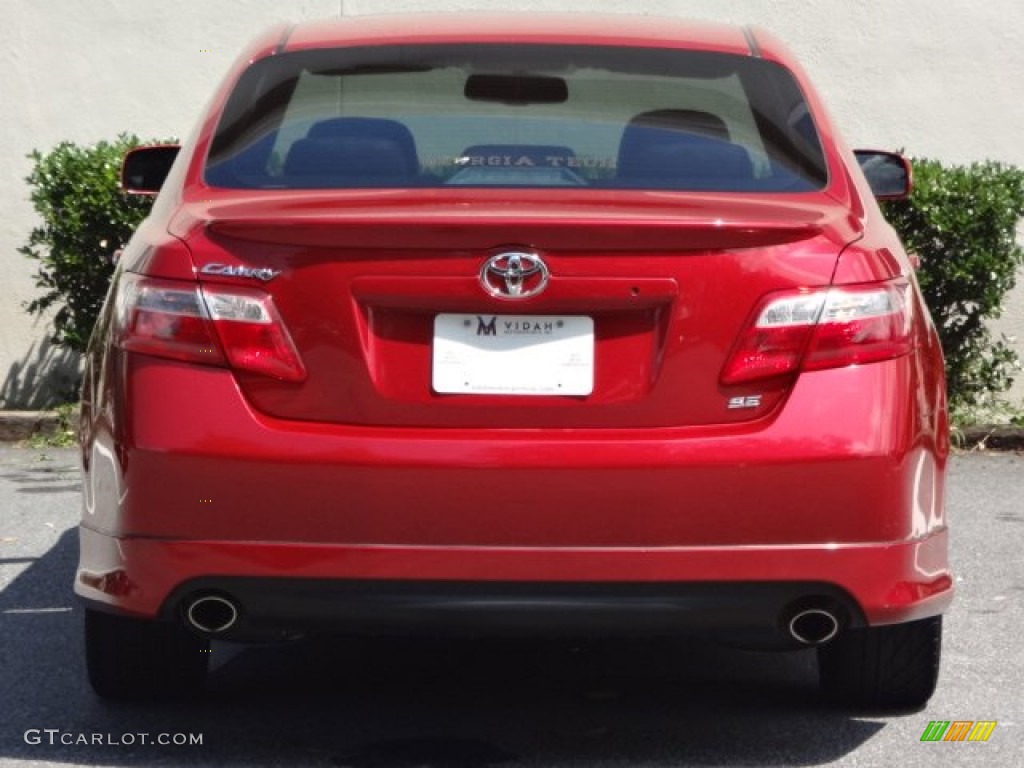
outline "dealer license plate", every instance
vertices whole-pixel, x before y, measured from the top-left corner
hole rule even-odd
[[[441,314],[435,317],[433,351],[432,384],[435,392],[449,394],[547,395],[588,395],[593,391],[594,369],[594,327],[592,318],[583,316],[540,316]]]

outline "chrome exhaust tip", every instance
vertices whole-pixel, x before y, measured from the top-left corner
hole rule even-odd
[[[790,635],[801,644],[812,646],[820,645],[827,642],[836,636],[840,627],[839,621],[834,613],[828,610],[820,608],[809,608],[796,613],[789,621],[788,628]]]
[[[217,595],[205,595],[194,599],[186,605],[185,618],[190,627],[197,631],[206,635],[217,635],[225,633],[237,624],[239,617],[239,610],[235,603],[228,598]]]

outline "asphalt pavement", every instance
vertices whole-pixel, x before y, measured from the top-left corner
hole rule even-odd
[[[945,627],[943,669],[937,693],[923,711],[908,713],[849,713],[826,709],[816,689],[813,654],[754,653],[701,642],[441,641],[362,642],[333,638],[254,648],[216,646],[209,693],[193,703],[111,705],[95,698],[86,684],[80,641],[81,614],[70,589],[77,553],[75,530],[80,500],[75,452],[0,447],[0,766],[171,766],[325,766],[335,768],[485,768],[493,766],[819,766],[1024,766],[1024,456],[1010,453],[967,453],[952,459],[949,502],[958,593]],[[988,742],[921,742],[921,737],[931,721],[996,721]]]

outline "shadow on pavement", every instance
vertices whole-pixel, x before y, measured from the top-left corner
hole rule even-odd
[[[699,642],[445,641],[382,640],[370,641],[325,637],[277,647],[215,647],[210,690],[197,702],[107,705],[94,697],[86,684],[80,641],[81,612],[70,593],[77,547],[75,530],[68,530],[45,556],[31,563],[0,595],[0,627],[5,718],[0,738],[0,759],[119,765],[292,765],[367,768],[383,767],[468,768],[508,765],[820,765],[835,761],[875,735],[883,725],[825,710],[816,690],[813,655],[742,652]],[[202,734],[202,745],[178,747],[119,743],[139,734]],[[95,736],[115,744],[61,743]],[[28,730],[41,743],[26,744]]]

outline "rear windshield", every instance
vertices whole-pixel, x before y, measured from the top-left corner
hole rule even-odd
[[[284,54],[259,60],[242,75],[229,99],[214,136],[205,171],[205,182],[218,187],[263,189],[444,187],[576,187],[768,192],[809,191],[823,187],[827,176],[820,142],[804,98],[790,73],[779,65],[750,57],[692,51],[599,46],[505,45],[434,45],[325,49]]]

